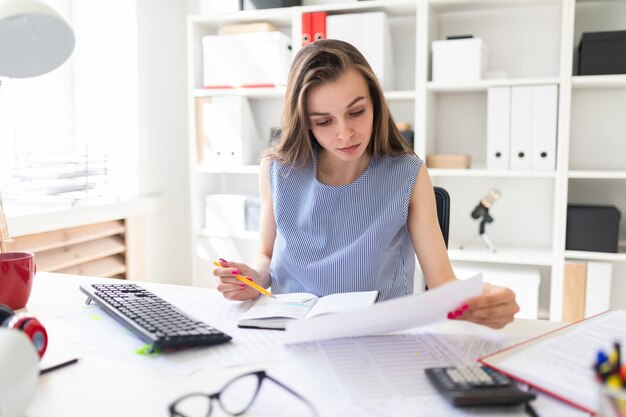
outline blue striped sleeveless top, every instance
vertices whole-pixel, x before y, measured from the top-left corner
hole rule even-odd
[[[370,164],[360,177],[350,184],[339,186],[328,186],[317,181],[315,160],[304,169],[292,169],[273,160],[270,163],[270,188],[273,199],[276,228],[276,236],[270,268],[271,288],[274,293],[307,292],[320,296],[342,292],[379,290],[379,301],[413,293],[415,255],[407,227],[409,201],[422,161],[414,155],[372,157]]]

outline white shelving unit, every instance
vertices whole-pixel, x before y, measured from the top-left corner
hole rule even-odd
[[[582,33],[588,31],[626,30],[626,0],[586,0],[375,0],[316,4],[311,0],[305,6],[240,12],[224,16],[190,16],[188,22],[190,132],[195,132],[194,98],[228,94],[248,97],[261,132],[269,137],[269,127],[279,126],[284,88],[260,89],[207,90],[202,88],[202,36],[216,34],[219,28],[227,24],[266,21],[291,37],[294,55],[300,46],[301,13],[320,11],[336,14],[385,11],[391,30],[394,61],[394,89],[385,93],[396,121],[409,122],[415,129],[415,152],[423,158],[432,153],[463,153],[471,156],[471,169],[430,169],[434,184],[445,187],[452,197],[449,256],[453,262],[536,267],[541,276],[540,316],[561,320],[564,261],[571,259],[613,262],[612,308],[626,308],[626,262],[626,245],[622,244],[618,255],[565,250],[567,203],[613,204],[626,214],[626,146],[623,141],[626,130],[626,75],[577,76],[577,47]],[[559,103],[556,170],[550,172],[486,170],[486,131],[487,91],[490,87],[558,85]],[[197,166],[190,174],[192,194],[193,246],[200,248],[195,283],[207,286],[211,259],[204,259],[213,247],[219,248],[224,257],[233,256],[250,262],[255,249],[256,233],[213,236],[204,227],[204,197],[210,194],[257,194],[258,166],[228,167]],[[469,83],[436,83],[431,81],[431,42],[459,34],[471,34],[484,40],[490,51],[490,71],[500,77]],[[497,187],[503,195],[491,211],[495,221],[487,226],[487,232],[498,249],[493,254],[478,242],[461,250],[459,246],[477,236],[479,223],[469,215],[480,199],[491,187]],[[189,140],[190,158],[195,161],[195,134]],[[626,237],[626,222],[621,222],[620,236]]]

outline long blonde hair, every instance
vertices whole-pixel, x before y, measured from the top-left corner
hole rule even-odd
[[[374,116],[372,134],[368,149],[372,155],[386,155],[415,154],[399,131],[389,109],[381,86],[375,74],[364,56],[352,44],[339,40],[329,39],[314,42],[303,47],[296,55],[290,69],[288,79],[282,117],[281,135],[277,144],[266,152],[264,156],[270,156],[282,163],[295,168],[304,167],[313,157],[313,148],[318,143],[308,126],[307,95],[312,88],[318,85],[335,81],[349,69],[356,69],[366,80],[373,103]]]

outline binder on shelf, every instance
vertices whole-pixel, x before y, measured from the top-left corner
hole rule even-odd
[[[390,29],[388,24],[387,15],[383,12],[365,12],[360,13],[333,15],[328,15],[326,19],[326,33],[328,39],[339,39],[350,43],[362,53],[369,63],[385,90],[393,90],[393,58]]]
[[[197,97],[195,100],[195,113],[196,145],[196,163],[200,165],[204,164],[210,150],[210,142],[207,122],[208,122],[210,107],[210,97]]]
[[[327,39],[327,29],[326,25],[327,17],[327,12],[321,11],[319,12],[315,12],[311,13],[311,17],[312,25],[311,23],[313,37],[312,40],[314,42],[318,40]]]
[[[508,170],[510,166],[510,138],[511,116],[511,87],[494,87],[488,89],[487,102],[487,169],[491,169]]]
[[[553,171],[556,167],[557,116],[558,100],[558,89],[557,85],[533,86],[533,109],[532,132],[532,169],[542,171]]]
[[[207,143],[203,163],[208,164],[229,165],[251,165],[256,163],[263,146],[263,142],[256,126],[249,102],[246,97],[234,96],[213,96],[205,105],[203,111],[204,122],[202,122],[206,132]]]
[[[568,322],[575,322],[581,320],[585,317],[585,306],[587,274],[587,264],[584,262],[576,262],[566,261],[564,267],[563,300],[562,320]]]
[[[533,130],[532,126],[533,114],[533,91],[534,87],[530,86],[522,87],[511,87],[511,123],[510,146],[510,170],[532,170],[532,134]]]
[[[586,291],[585,302],[585,317],[589,317],[607,310],[610,308],[611,288],[612,264],[605,262],[587,262],[587,269]]]
[[[302,47],[312,42],[312,13],[302,13]]]

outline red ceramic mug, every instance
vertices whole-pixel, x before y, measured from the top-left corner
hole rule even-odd
[[[4,253],[0,253],[0,304],[4,304],[14,310],[20,309],[26,306],[31,292],[33,280],[36,272],[36,268],[34,260],[34,254],[29,252],[8,252]]]

